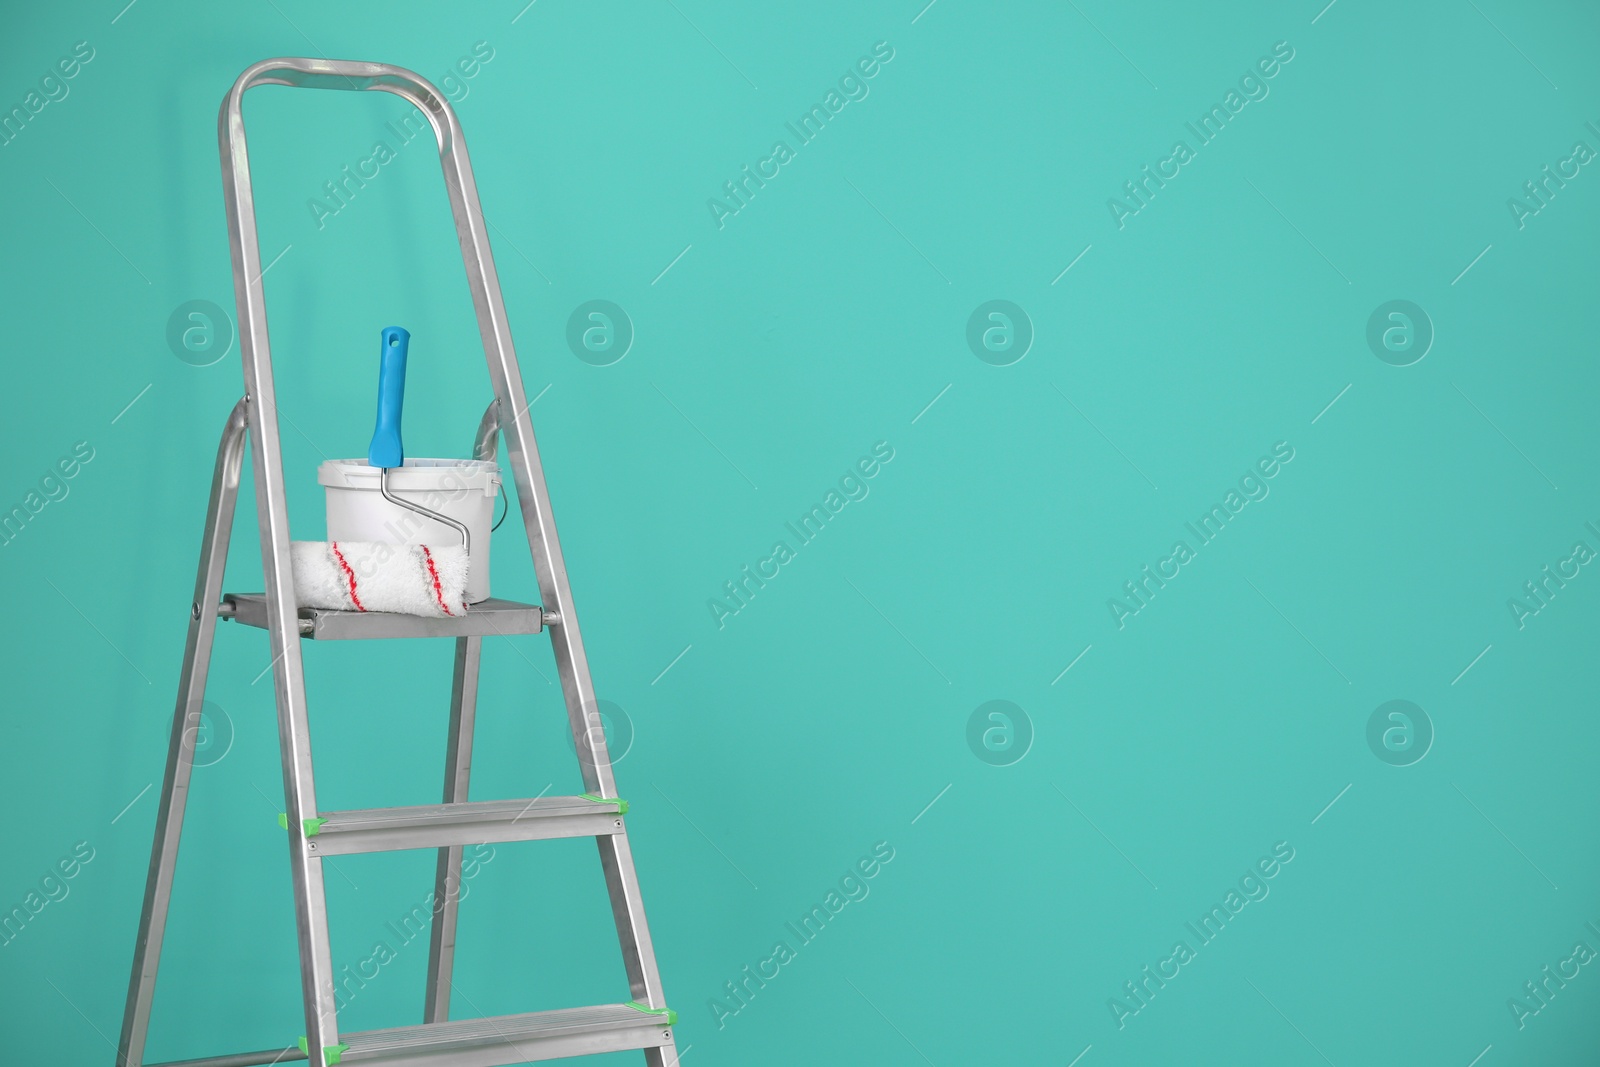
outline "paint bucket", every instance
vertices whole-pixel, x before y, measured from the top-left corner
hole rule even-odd
[[[489,551],[495,501],[500,489],[499,469],[493,461],[444,459],[405,459],[403,466],[389,470],[389,491],[397,497],[465,523],[470,533],[469,573],[466,600],[473,604],[489,597]],[[360,460],[328,460],[318,467],[318,483],[325,487],[328,541],[359,541],[409,545],[452,546],[461,544],[460,533],[446,524],[419,515],[384,499],[380,490],[380,469]]]

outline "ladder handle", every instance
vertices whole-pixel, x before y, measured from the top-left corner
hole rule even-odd
[[[229,91],[225,102],[223,120],[225,124],[242,123],[242,96],[251,88],[268,84],[348,91],[380,90],[398,95],[417,106],[433,123],[443,151],[448,149],[448,124],[441,126],[436,118],[449,110],[442,95],[429,81],[412,71],[392,64],[299,57],[277,57],[257,62],[244,70]]]
[[[441,156],[449,156],[454,145],[454,115],[435,86],[412,71],[391,64],[288,57],[280,57],[261,61],[243,70],[226,97],[219,125],[226,144],[237,129],[241,148],[243,140],[242,97],[248,89],[267,84],[352,91],[376,90],[390,92],[411,102],[429,118],[438,139]],[[501,429],[497,401],[493,401],[483,416],[475,441],[474,454],[477,459],[495,459],[495,437]],[[380,422],[382,418],[383,385],[380,380]]]
[[[232,254],[241,356],[246,364],[254,363],[258,351],[270,370],[263,276],[242,104],[245,92],[262,84],[349,91],[378,90],[396,95],[417,107],[433,129],[486,353],[514,359],[505,314],[462,130],[453,108],[433,84],[413,71],[392,64],[299,57],[277,57],[256,62],[242,71],[225,96],[217,118],[225,203]],[[266,395],[261,406],[266,420],[276,424],[275,395]]]

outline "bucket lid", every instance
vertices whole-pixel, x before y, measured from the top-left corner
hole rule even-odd
[[[435,492],[480,491],[491,497],[497,495],[500,486],[499,469],[494,461],[439,458],[407,458],[401,468],[391,468],[389,483],[393,490],[404,492]],[[372,491],[379,491],[380,468],[371,466],[363,459],[327,460],[318,466],[318,484],[332,488]]]

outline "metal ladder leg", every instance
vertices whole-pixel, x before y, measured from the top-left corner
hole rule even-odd
[[[558,670],[585,787],[598,796],[616,796],[617,788],[585,655],[570,602],[570,588],[550,512],[548,493],[527,416],[529,404],[521,401],[522,385],[512,357],[489,365],[498,395],[508,396],[509,403],[497,400],[484,412],[475,440],[475,458],[494,459],[496,432],[507,434],[507,452],[528,532],[545,609],[554,615],[548,619]],[[637,1001],[654,1008],[664,1007],[665,1000],[628,837],[624,834],[596,837],[631,996]],[[678,1067],[675,1046],[644,1049],[647,1067]],[[476,265],[487,274],[482,292],[500,297],[491,259],[484,257]],[[455,913],[452,901],[449,927],[453,942]],[[501,420],[502,410],[514,413],[509,426]]]
[[[490,378],[501,404],[501,429],[528,537],[554,655],[586,789],[599,797],[617,797],[617,790],[551,506],[518,365],[511,343],[497,276],[485,243],[472,242],[473,256],[467,257],[468,273],[489,360]],[[626,832],[597,839],[622,955],[634,1000],[650,1009],[665,1009],[666,1003]],[[461,232],[472,232],[462,223],[481,223],[481,212],[468,167],[458,181],[446,180]],[[676,1067],[676,1048],[670,1037],[662,1046],[643,1049],[648,1067]]]
[[[252,404],[251,421],[253,466],[261,528],[261,546],[278,721],[292,887],[294,897],[308,1057],[311,1067],[326,1067],[332,1050],[340,1050],[335,992],[322,861],[315,838],[304,834],[305,820],[317,817],[307,701],[290,559],[285,487],[269,363],[249,342],[260,324],[253,323],[251,329],[240,334]]]
[[[181,673],[152,851],[118,1053],[118,1067],[141,1067],[143,1059],[191,774],[193,755],[217,621],[229,540],[235,514],[247,421],[247,402],[241,399],[229,415],[219,444],[200,555],[183,666]]]
[[[450,846],[439,851],[437,867],[424,1012],[424,1023],[448,1021],[460,895],[462,846]],[[480,637],[457,638],[448,735],[443,803],[465,803],[468,797],[482,641]],[[498,449],[498,400],[488,404],[475,434],[473,453],[478,460],[495,461]]]
[[[551,513],[547,489],[514,362],[505,357],[499,364],[491,364],[491,378],[507,398],[507,407],[520,414],[501,427],[527,528],[573,739],[586,788],[595,796],[616,797],[617,788],[564,564]],[[632,998],[651,1009],[665,1008],[666,1004],[627,832],[596,839]],[[644,1050],[648,1067],[671,1067],[677,1063],[674,1045]]]
[[[461,884],[462,846],[454,845],[439,849],[433,905],[424,1023],[448,1021]],[[457,638],[443,797],[444,804],[467,802],[468,798],[482,638],[475,637]]]
[[[240,356],[250,408],[249,423],[268,629],[272,659],[291,865],[309,1064],[313,1067],[327,1067],[328,1050],[340,1048],[322,866],[316,843],[301,832],[305,820],[318,817],[309,733],[309,722],[291,563],[285,477],[277,414],[260,251],[242,109],[242,95],[253,85],[273,80],[279,61],[268,61],[248,67],[225,97],[219,115],[218,132],[238,323]]]
[[[626,971],[634,999],[648,1005],[662,1001],[661,984],[627,835],[621,834],[596,839],[609,893]],[[643,1050],[647,1067],[677,1067],[677,1055],[673,1044]]]

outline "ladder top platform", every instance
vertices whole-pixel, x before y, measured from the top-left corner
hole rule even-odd
[[[544,612],[540,606],[494,598],[470,605],[466,615],[459,618],[434,618],[383,612],[365,612],[302,608],[298,613],[301,637],[324,640],[442,637],[456,638],[539,633],[544,629]],[[245,625],[265,629],[267,625],[267,607],[265,595],[260,593],[225,593],[218,614]]]

